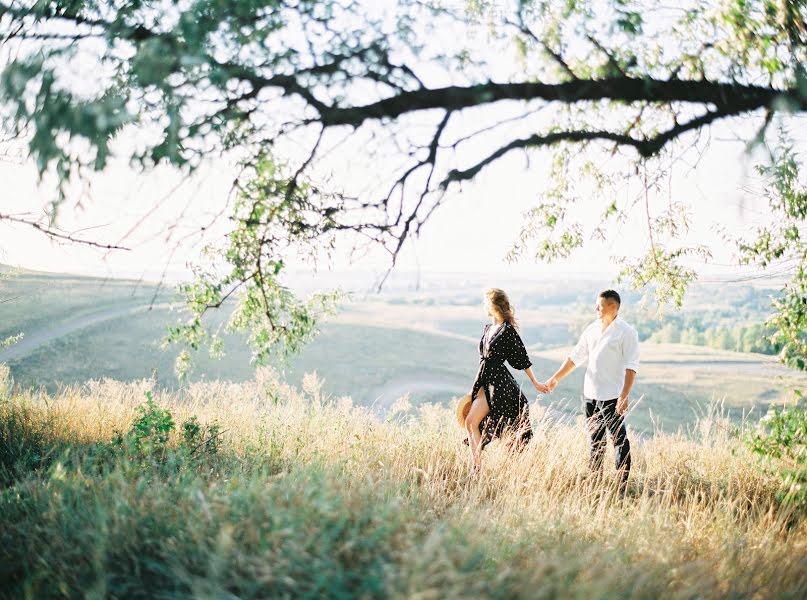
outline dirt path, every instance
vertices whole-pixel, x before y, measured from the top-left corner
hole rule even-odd
[[[74,332],[109,320],[150,310],[165,310],[171,306],[168,304],[156,304],[152,306],[148,305],[116,307],[83,315],[77,318],[59,321],[54,326],[26,332],[22,340],[5,349],[0,351],[0,363],[8,362],[17,359],[54,340]]]

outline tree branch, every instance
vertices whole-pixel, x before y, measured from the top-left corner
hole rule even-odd
[[[523,18],[523,15],[519,14],[519,24],[505,19],[506,24],[511,26],[529,38],[542,47],[546,54],[552,58],[571,79],[577,79],[577,75],[565,60],[562,55],[551,48],[548,43],[537,35],[528,27]]]
[[[426,196],[430,192],[431,181],[434,173],[439,145],[440,138],[447,125],[452,113],[448,110],[437,127],[429,147],[429,153],[426,159],[418,163],[414,168],[409,170],[407,173],[411,173],[414,169],[424,165],[429,164],[430,168],[425,184],[417,203],[405,222],[400,235],[396,236],[398,240],[396,247],[391,253],[392,257],[390,266],[377,287],[380,292],[388,276],[394,267],[401,249],[408,235],[413,222],[417,217],[419,210],[423,203]],[[419,230],[421,224],[419,223],[417,229]]]
[[[543,135],[536,134],[529,137],[515,140],[501,147],[473,166],[465,170],[452,170],[440,184],[441,189],[445,189],[453,182],[468,180],[473,178],[487,165],[513,150],[531,147],[550,146],[563,141],[578,142],[598,140],[604,140],[613,141],[619,145],[635,147],[640,156],[647,158],[658,153],[665,144],[687,131],[700,128],[718,119],[730,116],[744,111],[738,108],[734,113],[725,113],[709,112],[657,135],[646,139],[637,139],[627,134],[605,131],[590,131],[582,130],[557,132]]]
[[[790,107],[798,111],[807,111],[807,98],[796,87],[782,90],[760,86],[705,81],[663,80],[625,76],[605,79],[585,80],[581,79],[555,84],[535,82],[515,83],[496,83],[492,82],[464,87],[457,86],[409,91],[370,104],[350,107],[331,107],[322,109],[320,120],[326,127],[342,125],[360,126],[364,121],[385,118],[396,118],[402,115],[422,110],[439,109],[455,111],[505,100],[531,100],[558,101],[568,104],[583,101],[609,100],[626,103],[641,102],[663,103],[682,102],[714,106],[717,113],[732,114],[751,111],[761,108],[781,109],[779,103],[785,100]],[[279,84],[279,81],[266,80],[267,85]]]
[[[0,221],[6,221],[25,225],[33,228],[43,233],[47,236],[55,240],[65,241],[108,250],[130,250],[130,248],[114,244],[105,244],[77,237],[69,232],[62,232],[32,219],[27,219],[7,214],[0,213]]]

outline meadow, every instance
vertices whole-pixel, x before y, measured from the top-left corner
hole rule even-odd
[[[159,391],[153,381],[93,383],[61,389],[57,395],[13,390],[6,380],[0,387],[0,592],[5,597],[250,598],[461,598],[803,598],[807,593],[807,520],[778,496],[778,482],[735,435],[717,423],[697,427],[698,437],[659,434],[635,446],[634,470],[624,499],[611,488],[612,469],[601,482],[585,478],[586,442],[582,428],[558,425],[534,413],[535,441],[515,455],[497,441],[487,449],[481,478],[468,479],[467,452],[449,409],[434,405],[408,406],[401,401],[384,421],[348,398],[323,394],[322,382],[309,375],[300,390],[283,383],[272,369],[260,369],[254,380],[238,384],[196,383],[177,392]],[[151,409],[138,411],[146,391],[154,395]]]

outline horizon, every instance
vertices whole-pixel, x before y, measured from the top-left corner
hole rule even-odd
[[[448,277],[465,279],[459,287],[464,288],[470,282],[477,283],[482,279],[499,280],[526,286],[529,282],[522,278],[531,275],[548,275],[540,272],[513,272],[501,273],[494,270],[478,271],[431,269],[418,270],[394,267],[382,290],[376,292],[379,275],[385,272],[368,269],[356,269],[335,267],[311,271],[300,269],[290,269],[285,274],[292,283],[288,286],[294,288],[296,284],[311,287],[311,281],[340,280],[347,277],[366,286],[368,294],[381,297],[386,293],[400,292],[402,287],[411,292],[424,292],[428,290],[415,288],[419,280],[421,286],[435,283],[436,279]],[[162,270],[151,271],[155,278],[148,277],[148,273],[115,273],[100,270],[45,270],[12,265],[0,261],[0,272],[42,275],[128,282],[150,286],[174,287],[191,280],[178,278],[179,272],[169,273],[161,280]],[[723,278],[709,279],[700,277],[691,283],[692,288],[713,286],[734,285],[766,289],[780,288],[788,280],[773,275],[761,277],[750,275],[738,275],[737,271],[728,266]],[[590,283],[607,280],[614,284],[610,287],[634,294],[641,294],[641,290],[634,289],[627,283],[616,283],[615,275],[610,278],[595,271],[564,272],[562,277],[552,278],[551,282],[585,282]],[[759,273],[754,269],[750,269],[749,273]]]

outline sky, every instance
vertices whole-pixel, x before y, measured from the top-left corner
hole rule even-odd
[[[178,242],[214,219],[228,193],[233,170],[216,162],[206,165],[188,182],[167,167],[144,173],[117,162],[108,172],[92,177],[88,191],[77,185],[81,206],[64,206],[59,220],[62,228],[103,243],[119,243],[131,249],[110,251],[55,242],[27,226],[0,223],[0,262],[34,270],[173,281],[189,276],[188,264],[199,259],[202,243],[193,235],[175,249]],[[537,264],[528,258],[515,265],[504,260],[523,224],[523,215],[536,201],[545,180],[550,149],[543,151],[526,169],[522,157],[506,157],[482,173],[478,180],[453,193],[399,257],[397,268],[400,272],[486,272],[528,276],[565,277],[592,273],[616,275],[613,257],[643,250],[647,233],[640,223],[628,222],[620,233],[606,243],[591,241],[566,260],[549,265]],[[765,209],[742,192],[744,185],[756,179],[751,172],[754,159],[746,155],[742,144],[729,140],[730,130],[718,131],[696,168],[675,176],[672,183],[673,196],[687,200],[694,207],[692,240],[716,248],[715,267],[703,269],[704,273],[735,272],[735,267],[719,267],[732,261],[730,253],[720,251],[722,245],[714,227],[718,223],[736,232],[751,228],[762,216],[757,211]],[[3,183],[3,210],[11,214],[37,213],[54,197],[53,181],[39,182],[34,166],[27,159],[20,162],[0,162],[0,179]],[[350,261],[346,248],[340,248],[329,267],[337,273],[368,272],[381,275],[389,265],[389,256],[379,250]],[[593,223],[603,208],[596,198],[587,198],[580,204]],[[291,263],[296,270],[305,270],[305,263]]]
[[[236,166],[218,159],[207,161],[189,181],[165,166],[143,173],[121,161],[114,161],[106,171],[75,184],[60,214],[59,227],[102,243],[121,244],[129,249],[108,251],[80,245],[57,243],[29,227],[0,221],[0,263],[35,270],[174,282],[190,277],[190,264],[199,261],[204,243],[215,242],[226,230],[226,219],[216,219],[228,196]],[[507,155],[482,172],[473,182],[451,191],[442,207],[435,212],[418,237],[407,242],[395,268],[400,279],[415,273],[490,273],[522,277],[559,279],[592,275],[613,278],[618,272],[614,256],[636,256],[646,249],[647,237],[643,211],[639,211],[606,242],[589,241],[568,259],[547,265],[526,258],[515,265],[504,260],[524,222],[523,213],[534,205],[547,185],[551,148],[534,153],[527,167],[523,155]],[[739,138],[748,139],[753,132],[743,123],[734,121],[712,127],[706,151],[693,150],[687,161],[674,168],[670,180],[671,198],[682,200],[693,208],[692,228],[686,241],[705,244],[714,250],[713,265],[696,265],[706,279],[737,276],[731,252],[715,229],[717,225],[737,234],[752,229],[767,218],[765,201],[742,190],[757,183],[752,169],[759,157],[749,156]],[[56,194],[53,180],[39,181],[33,162],[25,158],[0,161],[3,213],[38,217]],[[332,260],[319,267],[335,277],[374,281],[390,267],[389,255],[377,248],[359,257],[351,255],[349,245],[340,246]],[[586,225],[593,227],[602,211],[600,199],[588,196],[581,201],[577,216]],[[385,167],[368,161],[354,167],[350,176],[370,181]],[[290,257],[287,261],[298,278],[305,279],[311,266]],[[121,147],[138,143],[138,131],[127,131]],[[502,57],[502,62],[512,68],[512,57]],[[641,183],[639,175],[631,185],[636,189]],[[805,140],[799,140],[799,148],[805,148]],[[204,226],[204,238],[197,235]]]

